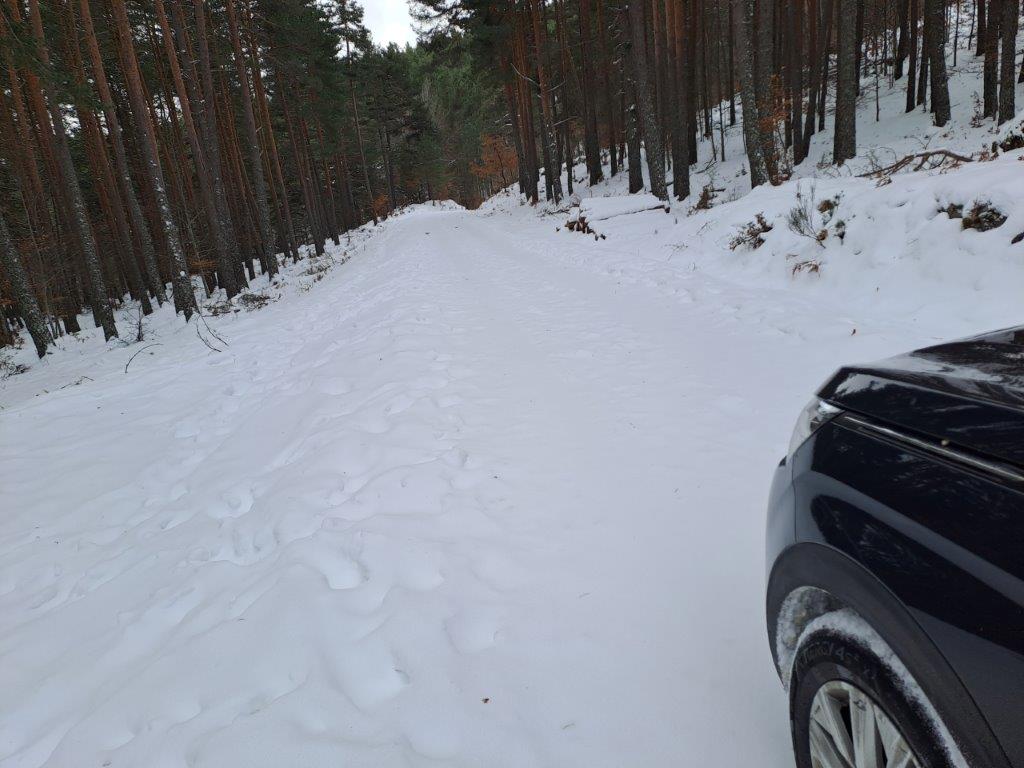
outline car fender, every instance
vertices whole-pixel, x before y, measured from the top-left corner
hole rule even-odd
[[[971,765],[980,768],[1011,768],[1009,761],[987,722],[959,677],[929,636],[895,594],[864,567],[837,549],[821,543],[799,542],[785,549],[776,560],[770,572],[766,601],[769,644],[777,669],[784,678],[785,646],[779,642],[780,635],[798,637],[802,626],[829,611],[844,607],[852,609],[871,625],[904,664],[933,705]],[[800,611],[783,610],[787,600],[802,590],[814,596]],[[783,626],[796,621],[800,626]]]

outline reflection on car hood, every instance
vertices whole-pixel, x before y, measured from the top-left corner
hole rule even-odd
[[[950,441],[965,448],[1008,461],[1024,464],[1024,330],[1024,326],[925,348],[870,364],[842,367],[825,385],[818,395],[841,407],[932,438]]]

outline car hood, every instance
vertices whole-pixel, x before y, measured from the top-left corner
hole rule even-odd
[[[935,439],[945,440],[981,454],[1024,465],[1024,325],[926,348],[870,364],[842,367],[821,389],[818,396],[838,406],[888,424]]]

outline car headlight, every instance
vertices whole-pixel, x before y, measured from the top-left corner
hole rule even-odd
[[[788,455],[792,456],[795,452],[812,434],[829,421],[839,415],[843,410],[815,397],[802,411],[797,421],[790,441]]]

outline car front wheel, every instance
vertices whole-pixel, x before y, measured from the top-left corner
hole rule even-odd
[[[794,662],[790,691],[792,731],[798,768],[950,768],[950,762],[920,703],[910,699],[896,674],[865,644],[832,630],[821,630],[802,641]]]

